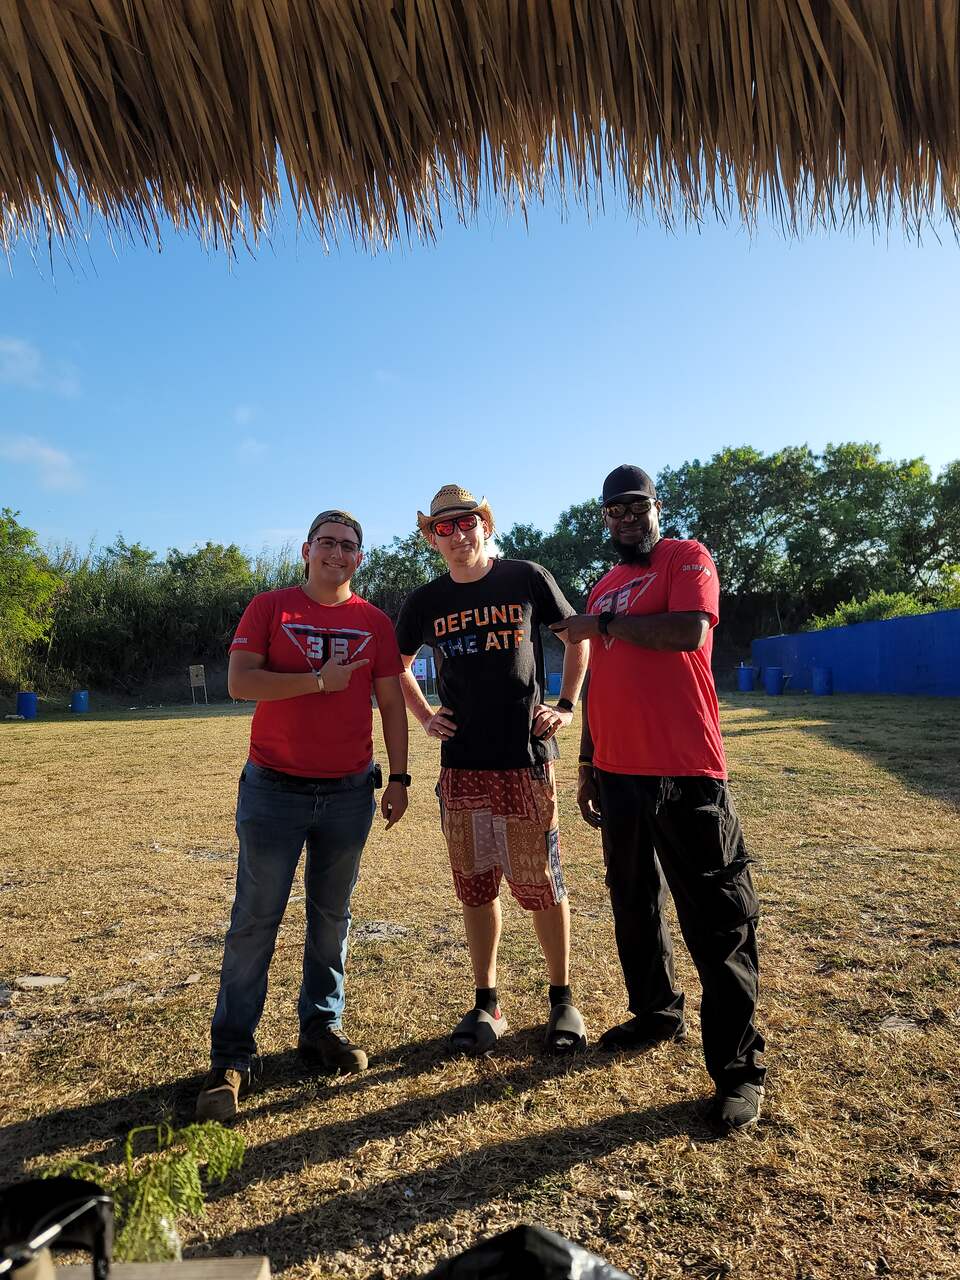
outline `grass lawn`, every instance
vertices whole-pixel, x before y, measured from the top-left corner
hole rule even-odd
[[[263,1253],[290,1279],[422,1275],[439,1258],[518,1221],[539,1221],[577,1240],[635,1277],[960,1276],[960,935],[960,704],[949,700],[782,697],[728,697],[722,709],[735,794],[753,852],[761,897],[762,1023],[771,1071],[764,1121],[754,1136],[713,1142],[700,1113],[710,1091],[699,1047],[696,980],[682,946],[677,949],[694,1031],[688,1042],[614,1060],[592,1051],[567,1064],[540,1055],[546,989],[529,921],[508,901],[498,987],[513,1028],[491,1061],[451,1060],[443,1039],[473,997],[468,960],[438,827],[435,797],[436,744],[413,734],[411,808],[400,827],[371,835],[357,892],[345,1027],[372,1052],[368,1074],[340,1079],[305,1077],[292,1051],[303,932],[302,883],[281,929],[260,1036],[267,1087],[243,1108],[246,1164],[183,1235],[191,1256]],[[234,800],[249,727],[249,708],[209,708],[0,724],[0,903],[5,923],[0,984],[0,1181],[10,1181],[55,1155],[88,1153],[117,1161],[126,1128],[168,1116],[188,1120],[202,1069],[235,870]],[[561,738],[561,841],[573,912],[576,996],[594,1035],[626,1014],[597,836],[580,821],[574,802],[576,726]],[[37,991],[9,991],[19,975],[65,975],[66,984]]]

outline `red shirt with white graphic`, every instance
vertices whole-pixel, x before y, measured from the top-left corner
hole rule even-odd
[[[258,701],[251,726],[250,759],[260,766],[303,777],[338,777],[362,771],[372,760],[372,680],[401,674],[402,665],[392,623],[382,611],[355,594],[339,605],[323,605],[312,600],[300,586],[258,594],[246,608],[229,649],[264,655],[266,670],[288,673],[318,672],[332,655],[350,661],[366,657],[370,663],[355,670],[346,689],[335,693],[313,693],[277,701]]]
[[[646,615],[673,612],[702,612],[709,615],[711,629],[702,648],[694,652],[673,652],[649,649],[612,637],[592,637],[588,710],[596,767],[612,773],[655,776],[704,776],[726,779],[727,770],[719,723],[719,708],[711,669],[712,629],[718,621],[719,589],[716,568],[707,550],[698,541],[663,538],[656,544],[647,565],[619,564],[604,576],[590,592],[586,610],[591,614]]]

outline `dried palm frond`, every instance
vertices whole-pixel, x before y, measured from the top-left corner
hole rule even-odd
[[[554,181],[562,195],[593,202],[611,184],[635,207],[646,206],[664,221],[733,211],[749,223],[764,209],[794,232],[812,221],[957,222],[960,205],[960,0],[0,0],[0,235],[8,243],[21,232],[67,238],[93,213],[125,231],[158,237],[164,218],[225,243],[265,230],[288,185],[298,217],[310,217],[326,237],[345,232],[367,245],[389,244],[397,235],[433,235],[447,206],[463,219],[475,213],[482,194],[526,205]]]

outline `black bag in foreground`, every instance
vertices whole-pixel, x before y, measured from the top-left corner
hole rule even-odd
[[[430,1272],[426,1280],[631,1280],[628,1276],[588,1251],[543,1227],[523,1224],[485,1241],[456,1257],[446,1259]]]

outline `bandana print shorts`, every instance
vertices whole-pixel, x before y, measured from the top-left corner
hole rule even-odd
[[[498,897],[501,877],[505,876],[515,898],[527,910],[544,910],[560,902],[566,895],[560,863],[557,807],[553,764],[501,771],[443,768],[437,787],[443,832],[447,843],[457,898],[467,906],[482,906]]]

